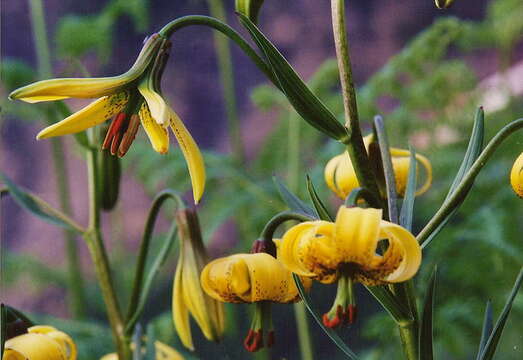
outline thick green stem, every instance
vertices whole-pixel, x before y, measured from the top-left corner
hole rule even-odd
[[[97,166],[97,150],[89,149],[87,153],[88,183],[89,205],[89,226],[84,238],[89,249],[106,308],[106,309],[117,350],[119,360],[130,360],[131,356],[131,351],[129,341],[124,332],[125,326],[118,301],[113,284],[109,262],[103,241],[100,228],[100,200],[99,183]],[[89,129],[89,133],[93,136],[93,129]]]
[[[413,323],[408,323],[399,325],[399,329],[400,337],[403,349],[407,360],[418,360],[419,356],[418,355],[418,337],[417,326]]]
[[[74,318],[81,318],[85,316],[86,302],[84,287],[84,282],[81,270],[76,240],[74,234],[70,231],[64,229],[63,234],[65,241],[66,251],[69,297],[69,309]],[[30,0],[29,4],[30,6],[31,19],[33,30],[33,36],[38,62],[38,72],[40,78],[47,78],[52,77],[52,72],[51,61],[46,29],[43,5],[41,0]],[[72,211],[69,199],[69,184],[67,178],[67,172],[64,153],[64,147],[61,138],[51,138],[52,154],[52,159],[56,176],[56,183],[60,207],[66,214],[71,215]],[[52,112],[48,110],[47,114],[48,121],[54,121]]]
[[[346,144],[359,184],[363,187],[367,188],[379,198],[379,191],[376,182],[375,176],[369,164],[367,153],[364,144],[359,123],[355,89],[353,79],[349,51],[349,47],[346,33],[345,14],[345,5],[344,0],[331,0],[332,21],[333,25],[333,32],[340,77],[346,124],[350,137]]]
[[[245,157],[244,146],[242,141],[240,124],[238,115],[232,62],[230,48],[226,38],[215,32],[214,35],[214,44],[217,56],[220,78],[222,86],[228,122],[229,136],[230,144],[234,159],[240,164],[244,163]],[[208,0],[210,15],[226,23],[226,16],[223,4],[223,0]]]

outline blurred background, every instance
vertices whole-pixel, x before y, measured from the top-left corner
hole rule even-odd
[[[523,4],[520,0],[458,1],[449,11],[438,11],[431,0],[371,1],[348,1],[347,20],[360,115],[367,133],[373,115],[383,114],[392,146],[406,148],[411,144],[430,159],[434,168],[434,182],[430,191],[416,200],[415,227],[418,232],[443,201],[464,154],[476,107],[483,105],[486,113],[486,140],[507,123],[523,115]],[[322,198],[330,201],[332,212],[342,203],[331,195],[323,181],[323,169],[328,159],[344,150],[298,118],[284,98],[233,43],[231,47],[238,117],[241,124],[244,158],[231,150],[226,109],[212,31],[203,27],[188,27],[174,34],[171,56],[162,84],[164,93],[203,151],[209,178],[203,201],[198,207],[204,236],[212,258],[248,249],[272,214],[285,209],[271,178],[275,174],[306,201],[305,174],[309,174]],[[0,167],[8,177],[56,206],[61,206],[59,173],[64,173],[70,192],[66,199],[77,222],[87,222],[86,165],[72,136],[35,142],[35,136],[46,124],[43,106],[7,101],[7,94],[15,88],[44,77],[34,37],[48,37],[52,77],[110,76],[122,73],[132,65],[145,37],[173,19],[190,14],[209,14],[209,5],[218,1],[114,0],[93,1],[49,0],[43,2],[46,31],[33,34],[30,1],[3,1],[1,5],[1,74]],[[457,216],[431,244],[418,277],[425,280],[436,263],[439,269],[435,309],[435,333],[438,358],[469,359],[478,346],[485,303],[490,298],[497,317],[523,261],[523,204],[509,188],[508,172],[523,147],[523,137],[517,133],[501,147],[479,177]],[[61,230],[33,217],[6,196],[1,203],[1,301],[33,315],[36,319],[70,331],[84,353],[79,359],[93,359],[112,350],[103,308],[87,249],[80,239],[65,239]],[[105,238],[113,266],[115,281],[123,299],[129,294],[136,255],[151,197],[166,186],[184,192],[191,201],[185,164],[176,144],[166,156],[156,156],[142,131],[122,162],[123,174],[117,208],[103,217]],[[289,1],[264,1],[258,25],[339,119],[343,119],[332,36],[329,2],[311,0]],[[400,358],[395,325],[363,288],[358,288],[358,306],[362,315],[355,326],[340,332],[349,345],[366,359]],[[174,250],[156,282],[142,322],[154,326],[158,337],[183,352],[172,325],[170,312],[172,280],[178,255]],[[235,359],[250,358],[240,343],[250,324],[248,307],[229,305],[226,339],[218,345],[206,342],[195,326],[196,352],[187,357]],[[292,309],[276,305],[275,323],[276,337],[272,358],[300,359]],[[523,297],[518,297],[497,354],[500,359],[523,358]],[[66,260],[76,246],[83,282],[76,282],[88,301],[81,309],[69,299],[70,270]],[[311,319],[316,357],[343,358]],[[329,310],[335,289],[316,284],[311,296],[319,313]],[[237,21],[233,1],[224,1],[228,23],[247,37]],[[165,233],[171,219],[168,212],[156,231]],[[300,133],[298,143],[288,142],[289,128]],[[85,105],[86,101],[71,100],[67,103],[74,111]],[[299,162],[288,159],[293,146],[299,151]],[[56,168],[62,156],[64,169]]]

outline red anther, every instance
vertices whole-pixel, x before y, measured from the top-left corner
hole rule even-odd
[[[245,348],[249,351],[251,351],[250,348],[252,345],[250,344],[254,336],[254,331],[251,329],[249,329],[248,333],[243,343]]]
[[[273,346],[275,340],[274,335],[274,331],[269,331],[267,337],[267,347],[272,347],[272,344]]]
[[[117,151],[113,152],[112,149],[114,146],[114,139],[115,135],[120,133],[123,126],[125,122],[127,116],[124,112],[119,112],[114,118],[110,125],[105,137],[104,141],[102,145],[102,149],[105,150],[111,146],[111,151],[114,155]],[[119,145],[119,138],[117,142]]]
[[[357,315],[357,309],[356,305],[352,304],[349,304],[347,307],[346,316],[347,314],[347,320],[348,324],[352,324],[356,321]]]
[[[263,333],[262,329],[256,332],[251,329],[250,329],[247,336],[244,341],[244,348],[250,352],[255,352],[262,348],[264,346],[263,341]]]

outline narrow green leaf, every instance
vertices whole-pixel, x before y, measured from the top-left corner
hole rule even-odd
[[[479,348],[476,360],[479,360],[481,354],[484,349],[488,339],[492,333],[493,325],[493,315],[491,303],[489,299],[486,306],[483,324],[482,332],[480,341]]]
[[[276,85],[280,87],[285,94],[291,104],[305,121],[314,127],[332,138],[343,142],[348,138],[347,129],[341,124],[327,107],[323,103],[307,86],[279,51],[249,19],[243,15],[239,13],[240,21],[250,34],[254,41],[264,54],[267,59],[278,82]]]
[[[317,194],[316,189],[315,191],[314,185],[309,175],[306,176],[307,184],[307,189],[308,191],[316,212],[321,220],[329,221],[332,222],[333,220],[332,216],[331,216],[323,203]]]
[[[417,162],[415,157],[416,153],[414,149],[410,146],[410,157],[408,177],[405,193],[400,213],[399,224],[403,227],[410,231],[412,231],[413,214],[414,208],[415,193],[417,185]]]
[[[146,274],[142,289],[140,293],[138,303],[134,312],[129,318],[128,323],[127,321],[125,332],[128,333],[134,326],[142,313],[150,291],[153,282],[162,265],[163,265],[172,246],[176,237],[176,225],[173,223],[162,247],[158,253],[153,259],[153,261],[149,269]]]
[[[480,154],[483,148],[484,136],[484,112],[481,106],[477,111],[475,116],[473,128],[467,149],[463,160],[446,197],[441,207],[445,206],[447,202],[461,182],[466,174]],[[449,221],[455,213],[465,198],[468,192],[468,191],[463,194],[460,202],[453,210],[427,238],[423,243],[422,247],[424,248],[430,244],[430,243]]]
[[[374,125],[378,140],[382,162],[386,185],[388,209],[389,213],[389,220],[394,223],[398,223],[397,195],[394,169],[393,168],[391,155],[383,119],[381,116],[374,116]]]
[[[366,286],[366,288],[382,306],[390,315],[394,320],[398,324],[402,323],[406,321],[412,321],[412,318],[405,306],[399,302],[392,292],[385,286]]]
[[[507,301],[499,318],[496,323],[494,328],[488,339],[486,344],[478,358],[480,360],[488,360],[492,359],[495,353],[498,344],[501,338],[503,329],[508,318],[514,300],[520,288],[523,281],[523,268],[521,268],[517,278]]]
[[[314,218],[317,218],[318,216],[314,210],[295,195],[274,175],[273,179],[277,187],[279,193],[284,202],[289,206],[290,210],[296,212],[305,214]]]
[[[49,223],[71,230],[77,231],[77,229],[71,227],[68,223],[56,216],[52,208],[36,201],[34,197],[29,193],[21,189],[4,174],[0,171],[0,178],[3,182],[9,191],[9,193],[18,205],[27,210],[34,215]]]
[[[322,321],[319,315],[312,309],[310,300],[305,291],[300,279],[296,274],[292,274],[301,298],[308,310],[322,329],[342,352],[346,354],[349,358],[354,359],[358,358],[356,354],[347,346],[335,331],[325,326]]]
[[[23,313],[9,306],[2,303],[0,306],[0,359],[3,358],[4,346],[5,342],[10,338],[21,334],[26,332],[28,328],[34,325],[32,321],[27,318]]]
[[[435,267],[428,284],[421,317],[419,344],[419,360],[433,360],[433,315],[434,301],[437,267]]]

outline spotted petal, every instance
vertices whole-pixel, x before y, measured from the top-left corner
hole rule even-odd
[[[265,253],[257,253],[255,254],[238,254],[212,261],[203,270],[201,276],[201,285],[208,295],[220,301],[239,303],[243,302],[248,303],[263,301],[271,301],[284,303],[298,300],[298,292],[290,272],[275,258]],[[307,286],[311,286],[309,281]]]
[[[178,142],[186,161],[191,179],[194,199],[195,203],[198,203],[203,194],[205,185],[206,177],[204,163],[202,155],[196,143],[177,114],[170,108],[170,126]]]
[[[147,103],[144,102],[141,107],[139,113],[140,120],[143,127],[149,139],[154,150],[161,154],[167,153],[169,145],[169,138],[167,130],[162,126],[157,123],[152,117]]]
[[[93,102],[79,111],[71,115],[63,120],[44,129],[37,135],[37,139],[41,139],[75,133],[79,132],[99,124],[107,120],[119,112],[123,110],[128,101],[129,95],[127,92],[121,92],[110,96],[105,96]]]

